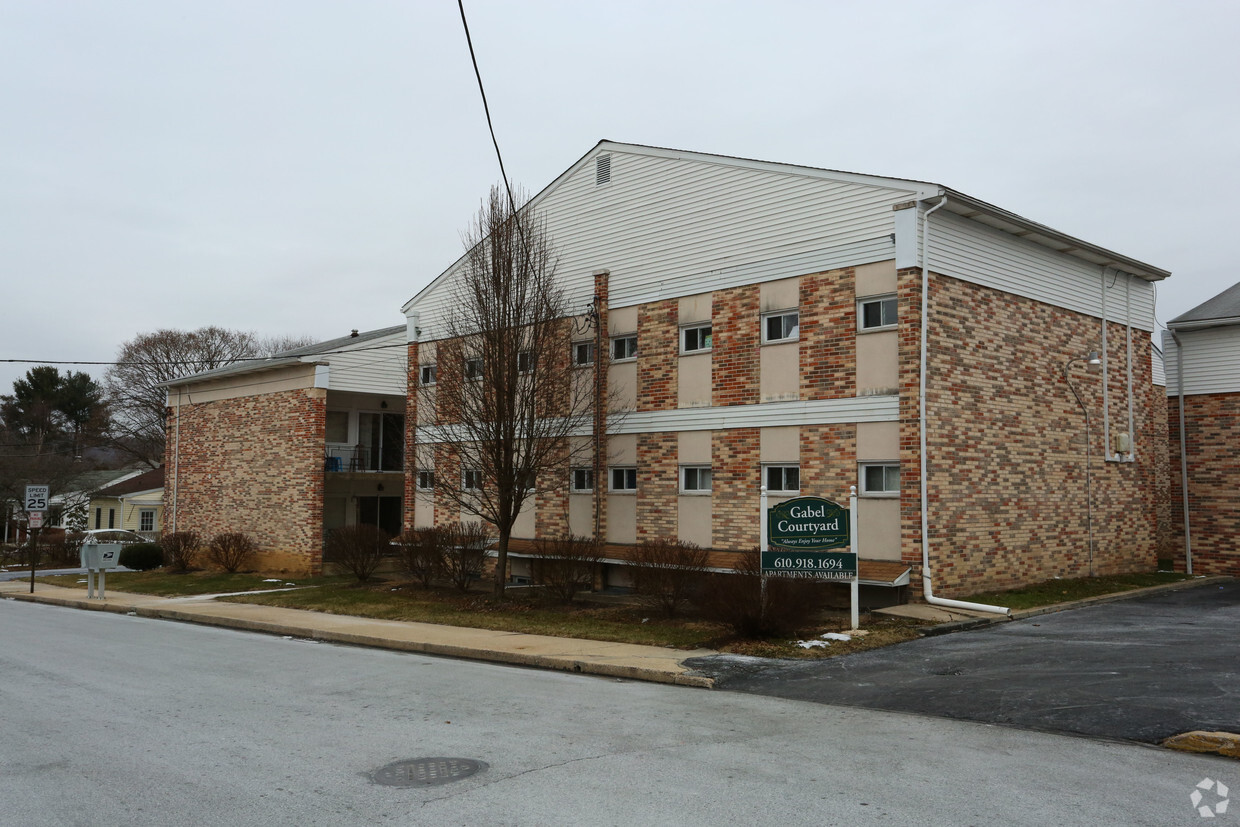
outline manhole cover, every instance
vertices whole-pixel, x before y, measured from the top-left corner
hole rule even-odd
[[[372,773],[372,779],[375,783],[388,786],[409,787],[433,786],[454,782],[471,776],[488,767],[486,763],[472,759],[435,757],[403,760],[392,763],[380,768]]]

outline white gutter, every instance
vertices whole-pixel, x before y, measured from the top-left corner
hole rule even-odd
[[[1183,346],[1176,329],[1169,329],[1177,348],[1177,392],[1178,398],[1182,504],[1184,521],[1186,574],[1193,575],[1188,485],[1186,442],[1186,427],[1184,401],[1184,373]]]
[[[177,522],[179,515],[179,510],[177,506],[177,500],[179,492],[179,473],[180,469],[179,456],[179,442],[180,426],[183,413],[181,397],[182,397],[182,386],[177,386],[177,403],[174,442],[174,465],[173,488],[173,510],[172,533],[177,533]]]
[[[927,603],[943,607],[1007,615],[1011,611],[1005,607],[935,597],[933,593],[929,562],[928,478],[927,471],[927,411],[928,307],[929,275],[928,267],[930,243],[929,215],[944,206],[949,198],[944,192],[939,203],[922,214],[922,256],[919,394],[920,479],[923,595]]]

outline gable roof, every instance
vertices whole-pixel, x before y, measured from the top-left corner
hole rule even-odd
[[[247,359],[218,368],[158,383],[156,387],[174,387],[229,376],[262,372],[295,365],[322,363],[310,357],[324,356],[356,349],[360,345],[398,333],[403,334],[407,328],[404,324],[391,327],[357,333],[281,352],[262,359]]]
[[[1168,328],[1184,330],[1198,328],[1227,326],[1240,324],[1240,282],[1234,285],[1203,303],[1173,319],[1167,324]]]
[[[162,464],[159,468],[149,470],[136,476],[128,478],[95,491],[93,495],[97,497],[118,497],[133,493],[153,490],[163,488],[165,479],[165,470]]]
[[[1171,272],[1071,236],[940,184],[931,182],[782,163],[602,140],[531,199],[528,205],[536,209],[584,166],[598,156],[611,152],[695,162],[795,177],[816,179],[907,192],[909,200],[923,200],[947,197],[945,210],[1095,265],[1114,267],[1151,282],[1169,277]],[[419,300],[438,287],[462,263],[464,254],[402,306],[402,312],[408,312]]]

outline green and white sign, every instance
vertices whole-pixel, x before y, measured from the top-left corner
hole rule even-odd
[[[846,581],[855,579],[857,572],[857,556],[853,547],[850,511],[837,503],[820,497],[799,497],[768,508],[766,515],[767,541],[761,553],[761,569],[763,574]]]

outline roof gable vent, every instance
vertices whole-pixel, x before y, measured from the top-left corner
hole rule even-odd
[[[603,155],[596,158],[596,186],[609,183],[611,179],[611,155]]]

